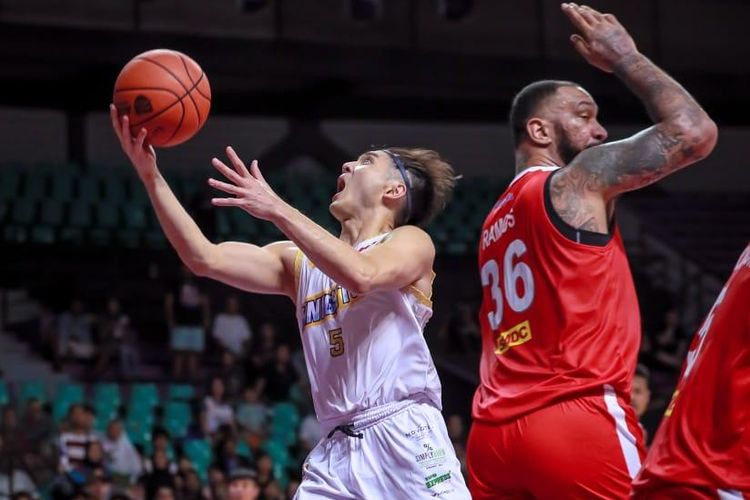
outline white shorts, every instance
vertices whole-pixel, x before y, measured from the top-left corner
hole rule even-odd
[[[429,402],[406,400],[378,407],[358,415],[352,421],[351,433],[362,437],[351,436],[337,430],[330,438],[324,437],[309,454],[303,466],[303,478],[295,496],[296,500],[321,499],[416,499],[420,498],[471,499],[461,472],[460,465],[449,437],[441,412]]]

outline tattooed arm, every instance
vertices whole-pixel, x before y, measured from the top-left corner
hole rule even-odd
[[[642,101],[655,125],[624,140],[593,147],[583,151],[567,166],[554,174],[550,188],[553,207],[567,223],[577,228],[606,233],[608,229],[610,202],[619,194],[651,184],[679,169],[706,157],[713,150],[717,137],[717,126],[685,89],[638,51],[631,37],[613,15],[600,13],[588,7],[580,7],[574,4],[563,4],[563,10],[583,35],[572,35],[571,40],[576,48],[589,63],[607,72],[614,72]]]

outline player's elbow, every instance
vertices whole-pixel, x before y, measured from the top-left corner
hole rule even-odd
[[[199,277],[212,277],[217,267],[217,257],[212,248],[207,248],[206,250],[199,253],[193,254],[182,259],[186,267],[195,275]]]
[[[680,129],[684,145],[682,151],[686,158],[692,162],[700,160],[708,156],[713,150],[717,142],[718,136],[718,128],[715,122],[703,112],[698,116],[682,116],[676,121]]]
[[[347,290],[355,295],[364,295],[373,291],[374,283],[374,279],[370,276],[363,274],[352,279],[348,286],[345,287]]]

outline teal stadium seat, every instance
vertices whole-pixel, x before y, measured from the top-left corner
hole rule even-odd
[[[47,393],[45,385],[41,382],[37,381],[26,381],[21,383],[19,392],[20,398],[19,403],[24,404],[30,399],[34,398],[39,400],[42,402],[47,402]]]
[[[20,197],[22,178],[21,169],[15,166],[9,165],[0,165],[0,200],[11,200]]]
[[[167,396],[168,400],[173,401],[188,401],[192,400],[195,396],[195,389],[193,386],[186,384],[170,384],[167,389]]]
[[[0,380],[0,406],[4,406],[8,404],[10,402],[10,398],[8,388],[6,383],[4,380]]]
[[[97,202],[102,199],[99,179],[92,176],[83,176],[78,178],[78,188],[77,199],[91,203]]]

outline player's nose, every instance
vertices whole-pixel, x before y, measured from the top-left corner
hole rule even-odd
[[[356,163],[355,161],[351,161],[349,162],[345,162],[342,166],[342,173],[351,173],[353,170],[354,166]]]
[[[597,141],[602,142],[606,141],[608,134],[607,130],[599,123],[597,121],[592,132],[592,135]]]

